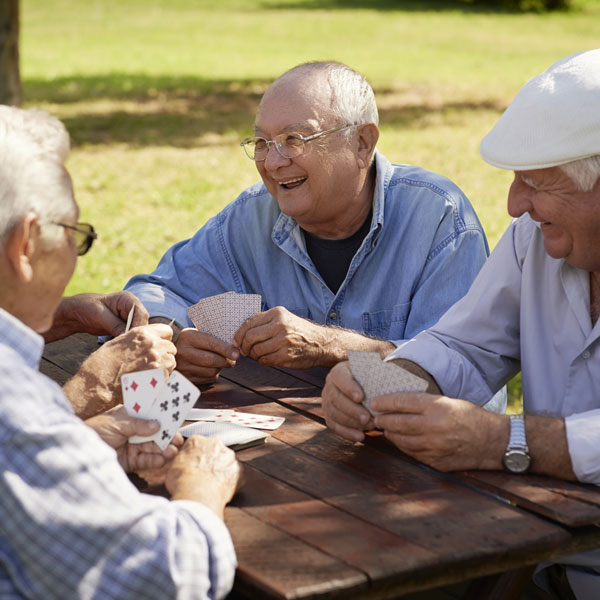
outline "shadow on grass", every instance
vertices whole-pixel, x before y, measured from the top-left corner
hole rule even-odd
[[[425,12],[429,11],[442,12],[451,12],[499,14],[520,14],[530,11],[504,7],[498,0],[307,0],[289,1],[283,0],[279,2],[265,2],[263,6],[268,9],[303,10],[349,10],[364,9],[384,11],[407,12]]]
[[[198,147],[223,143],[223,136],[236,140],[252,133],[255,113],[261,97],[272,80],[208,80],[192,77],[177,78],[139,74],[112,73],[105,76],[79,76],[48,80],[25,80],[25,97],[28,105],[53,104],[65,107],[60,117],[69,131],[74,145],[124,143],[134,146],[165,145],[180,147]],[[380,108],[380,121],[383,126],[427,127],[432,113],[451,110],[458,115],[480,110],[501,110],[505,108],[488,101],[473,102],[467,101],[447,102],[442,105],[429,103],[426,96],[408,101],[403,96],[411,88],[403,89],[380,88],[374,90],[380,100],[385,98],[385,108]]]

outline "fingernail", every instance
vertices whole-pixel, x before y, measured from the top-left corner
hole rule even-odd
[[[231,358],[234,360],[236,360],[239,358],[240,354],[240,353],[238,350],[234,350],[231,354]]]
[[[359,418],[360,421],[362,425],[365,425],[369,420],[369,416],[364,414],[361,414]]]

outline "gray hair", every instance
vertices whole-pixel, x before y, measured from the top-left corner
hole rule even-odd
[[[563,164],[559,167],[575,184],[579,190],[584,192],[591,191],[600,177],[600,154]]]
[[[69,150],[69,135],[61,122],[44,111],[33,109],[26,110],[7,106],[0,106],[0,207],[0,241],[4,240],[23,216],[30,211],[38,215],[42,238],[48,246],[57,243],[64,235],[61,227],[43,227],[75,213],[71,179],[64,166]]]
[[[373,123],[377,125],[379,120],[375,96],[372,88],[363,75],[343,63],[332,61],[324,62],[309,62],[298,65],[281,75],[279,79],[292,75],[301,75],[311,73],[323,73],[331,89],[331,109],[341,122],[356,124]],[[347,135],[351,135],[351,131],[346,130]]]

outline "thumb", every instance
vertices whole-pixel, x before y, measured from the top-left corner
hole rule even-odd
[[[135,435],[142,436],[148,436],[157,432],[160,428],[160,423],[155,420],[151,420],[132,418],[129,420],[122,423],[122,433],[128,437],[131,437]]]

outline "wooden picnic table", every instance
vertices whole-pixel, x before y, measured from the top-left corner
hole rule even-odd
[[[239,563],[234,589],[252,598],[263,600],[345,598],[354,600],[395,598],[403,594],[476,578],[464,597],[475,598],[510,598],[534,563],[600,547],[600,489],[535,475],[516,476],[498,472],[475,472],[439,473],[405,456],[378,434],[369,435],[364,443],[351,443],[340,438],[326,428],[319,398],[326,370],[299,371],[261,366],[250,359],[241,359],[234,369],[223,371],[218,383],[203,389],[196,407],[227,408],[286,417],[283,425],[272,433],[266,444],[239,451],[238,458],[245,466],[246,484],[227,508],[225,518],[233,538]],[[94,337],[80,334],[47,345],[40,369],[62,384],[97,345]]]

